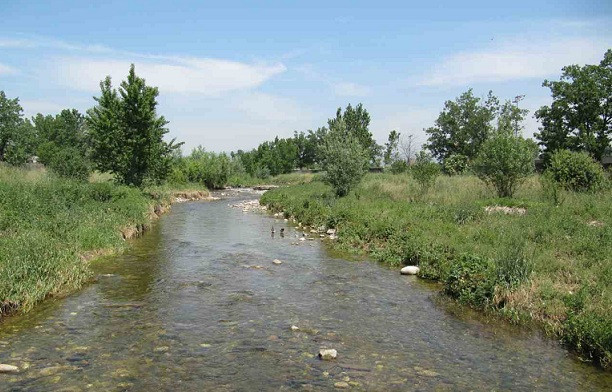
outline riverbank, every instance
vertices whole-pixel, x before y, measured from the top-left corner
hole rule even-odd
[[[473,176],[442,177],[428,194],[421,194],[415,182],[407,175],[369,174],[353,194],[341,199],[335,198],[329,187],[318,181],[272,190],[263,195],[261,202],[274,211],[280,211],[304,225],[338,229],[334,246],[343,250],[367,254],[376,260],[393,266],[418,265],[420,277],[440,281],[443,292],[472,307],[494,312],[514,322],[536,322],[552,335],[559,337],[571,348],[577,350],[583,358],[595,361],[608,369],[612,361],[612,269],[612,191],[593,194],[566,194],[563,205],[556,207],[547,201],[536,178],[532,178],[513,199],[498,199]]]
[[[106,182],[80,182],[56,177],[42,170],[29,170],[5,167],[0,167],[0,317],[16,311],[27,311],[45,298],[63,296],[76,290],[93,277],[87,263],[93,258],[118,252],[126,247],[125,240],[142,234],[155,219],[166,211],[173,202],[208,198],[208,191],[184,185],[179,189],[168,187],[155,187],[142,190]]]

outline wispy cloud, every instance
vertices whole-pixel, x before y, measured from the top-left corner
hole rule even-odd
[[[253,64],[210,58],[198,58],[170,57],[154,60],[148,59],[126,60],[104,59],[95,59],[84,57],[60,57],[54,62],[55,72],[60,83],[76,89],[88,91],[97,91],[99,83],[106,75],[110,75],[116,83],[125,78],[131,63],[134,63],[138,74],[146,79],[149,84],[157,86],[163,93],[195,93],[214,96],[226,92],[252,88],[260,85],[272,77],[285,71],[286,67],[282,63],[270,64]]]
[[[16,72],[18,71],[11,67],[0,63],[0,75],[4,75],[13,74],[18,73]]]
[[[417,84],[427,86],[456,86],[484,82],[502,82],[530,78],[541,78],[553,75],[559,74],[562,67],[569,64],[598,63],[610,43],[600,39],[585,39],[568,39],[549,42],[526,42],[502,44],[500,47],[454,54],[435,66],[430,73],[426,73]]]
[[[342,83],[337,83],[333,85],[334,92],[337,96],[356,97],[363,97],[369,95],[370,91],[368,87],[354,83],[348,82],[340,82]]]

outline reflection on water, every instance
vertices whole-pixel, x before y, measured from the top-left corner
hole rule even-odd
[[[28,315],[10,318],[0,326],[0,363],[16,364],[25,370],[15,375],[0,374],[0,390],[174,390],[197,391],[212,389],[221,391],[252,390],[328,390],[340,382],[354,390],[601,390],[612,384],[612,375],[578,361],[554,342],[540,338],[538,334],[491,321],[486,322],[468,313],[458,315],[437,302],[437,293],[415,277],[407,277],[373,263],[331,258],[319,241],[295,241],[296,231],[278,219],[229,208],[227,201],[175,205],[171,214],[163,217],[146,236],[135,241],[129,253],[95,264],[98,281],[69,298],[46,303]],[[321,361],[315,357],[320,348],[336,348],[339,357],[334,361]],[[276,236],[270,233],[271,224],[276,226]],[[283,260],[281,265],[272,264],[273,259]]]

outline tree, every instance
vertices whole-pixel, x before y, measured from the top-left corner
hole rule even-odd
[[[385,166],[390,165],[399,159],[399,154],[398,149],[400,137],[400,133],[393,129],[389,134],[387,143],[385,143],[385,150],[383,159]]]
[[[18,98],[10,99],[6,97],[4,91],[0,91],[0,162],[5,161],[11,164],[16,165],[24,163],[32,154],[34,143],[34,135],[33,128],[30,122],[22,118],[22,109]]]
[[[136,75],[134,65],[132,64],[126,81],[122,82],[118,91],[112,88],[110,76],[100,83],[101,96],[94,98],[98,104],[88,111],[87,123],[89,127],[92,146],[92,160],[99,171],[111,171],[119,182],[130,185],[141,186],[146,181],[160,182],[171,172],[172,152],[182,144],[175,144],[173,140],[166,143],[163,138],[168,131],[165,127],[168,123],[163,116],[158,116],[156,111],[158,88],[145,85],[145,80]]]
[[[400,138],[400,144],[399,144],[402,156],[408,165],[411,163],[416,153],[416,148],[417,142],[415,136],[412,134],[408,135],[405,135]]]
[[[532,142],[528,140],[509,132],[498,132],[482,144],[481,150],[474,162],[473,168],[478,177],[487,184],[494,187],[499,197],[512,197],[518,187],[534,170],[534,160],[537,150]]]
[[[550,106],[542,106],[535,115],[541,122],[540,132],[535,135],[543,149],[543,156],[545,163],[549,161],[551,154],[560,149],[567,149],[573,151],[585,151],[598,161],[610,150],[612,138],[612,49],[607,51],[599,65],[586,65],[582,67],[577,65],[566,66],[562,70],[562,75],[559,81],[544,80],[543,86],[551,90],[553,101]]]
[[[454,154],[459,154],[465,156],[470,160],[476,156],[482,144],[489,137],[493,130],[492,122],[495,117],[500,102],[490,91],[484,103],[480,98],[474,96],[471,88],[453,101],[446,101],[443,110],[438,117],[434,126],[425,130],[428,135],[428,142],[425,147],[430,150],[433,156],[442,161]]]
[[[63,176],[86,180],[90,173],[91,165],[88,156],[88,144],[85,129],[85,117],[75,109],[66,110],[55,116],[39,114],[32,119],[36,130],[37,140],[36,154],[39,158],[39,161],[56,173]]]
[[[419,184],[423,193],[427,192],[434,184],[440,172],[440,165],[432,160],[432,156],[424,151],[420,151],[416,157],[415,162],[412,166],[411,171],[412,176]]]
[[[336,117],[328,120],[328,124],[330,131],[333,126],[339,127],[335,124],[342,120],[347,133],[355,137],[368,153],[370,163],[374,165],[378,165],[381,152],[381,147],[375,142],[369,129],[370,118],[369,114],[360,102],[354,109],[349,103],[343,114],[341,108],[337,109]]]
[[[349,131],[343,119],[340,118],[336,121],[330,123],[330,129],[326,136],[322,149],[324,158],[322,164],[325,171],[325,181],[332,186],[337,196],[346,196],[361,180],[366,173],[369,160],[369,154],[354,133]]]

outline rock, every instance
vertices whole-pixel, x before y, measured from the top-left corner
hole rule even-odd
[[[414,369],[417,374],[422,376],[431,377],[435,377],[439,376],[439,373],[436,372],[431,370],[422,368],[417,366],[415,366]]]
[[[152,351],[157,352],[165,352],[169,350],[169,347],[167,346],[159,346],[161,347],[157,347]]]
[[[0,364],[0,373],[17,373],[19,372],[19,368],[17,366],[5,364]]]
[[[291,328],[292,331],[299,331],[299,327],[298,327],[294,325],[292,325]]]
[[[311,233],[315,234],[319,232],[318,231],[314,229],[311,229],[310,232]]]
[[[273,264],[278,265],[282,264],[282,261],[277,259],[274,259],[272,262]]]
[[[336,229],[328,229],[326,233],[326,234],[331,235],[335,235],[336,233]]]
[[[350,385],[346,382],[342,381],[340,382],[336,382],[334,385],[335,388],[342,389],[346,389],[350,387]]]
[[[329,360],[336,359],[337,355],[337,351],[334,349],[320,349],[318,356],[320,359],[325,360]]]
[[[402,275],[416,275],[419,271],[420,270],[419,267],[415,266],[405,266],[407,267],[403,267],[400,271]]]
[[[307,238],[302,237],[298,240],[303,241],[307,240],[305,239]]]

